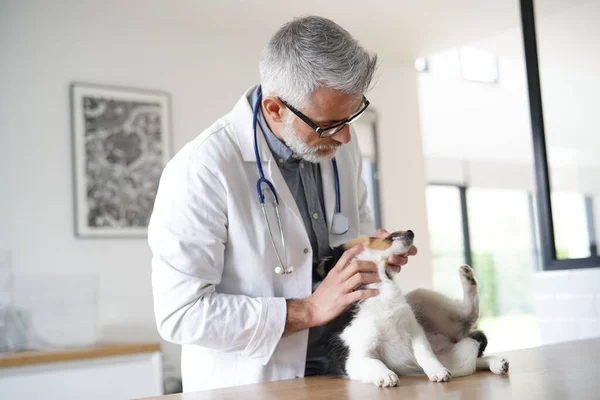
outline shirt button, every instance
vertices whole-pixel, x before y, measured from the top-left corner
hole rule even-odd
[[[284,163],[284,159],[282,158],[281,158],[278,160],[280,164],[283,164]]]
[[[319,214],[318,213],[314,213],[313,215],[313,219],[317,220],[319,218]]]
[[[307,248],[304,249],[304,254],[308,254],[309,253],[309,249]]]

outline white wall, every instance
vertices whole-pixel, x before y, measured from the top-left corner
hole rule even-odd
[[[600,336],[600,268],[541,272],[535,275],[535,307],[538,320],[541,338],[541,342],[545,344],[565,341],[591,338]]]
[[[98,308],[100,340],[158,340],[154,323],[150,285],[150,252],[144,239],[80,240],[73,236],[73,203],[71,141],[68,86],[71,82],[80,81],[164,90],[172,95],[174,142],[176,149],[195,136],[215,118],[229,110],[242,92],[257,80],[256,65],[260,48],[259,40],[242,44],[234,38],[214,35],[211,27],[178,23],[174,15],[161,15],[150,9],[138,8],[132,3],[23,3],[12,2],[0,12],[1,85],[0,104],[2,141],[3,179],[2,210],[7,213],[2,220],[2,229],[9,240],[2,245],[10,249],[15,274],[92,274],[99,279]]]
[[[380,158],[382,207],[383,225],[389,230],[412,229],[415,233],[415,243],[419,250],[419,255],[397,276],[403,289],[432,286],[431,254],[426,216],[424,159],[421,140],[416,75],[414,68],[411,64],[384,62],[380,68],[380,77],[377,86],[369,95],[379,115],[378,131],[380,138],[379,142]]]
[[[69,97],[68,84],[77,81],[164,90],[171,93],[175,150],[196,136],[216,118],[228,111],[244,90],[258,80],[257,64],[259,53],[268,36],[241,27],[242,34],[222,30],[227,21],[213,21],[195,8],[196,20],[185,7],[145,7],[146,2],[14,2],[0,4],[0,157],[2,192],[0,199],[0,247],[10,250],[14,272],[20,276],[31,274],[90,274],[98,278],[98,325],[100,340],[158,340],[153,318],[150,282],[150,252],[145,239],[75,239],[73,228],[74,215]],[[410,286],[431,286],[431,272],[423,188],[425,184],[424,162],[421,150],[415,75],[411,65],[397,64],[382,55],[379,85],[368,95],[381,118],[379,123],[383,213],[385,227],[401,229],[412,228],[417,234],[420,254],[402,274],[403,284]],[[178,364],[178,346],[167,346],[168,362]]]

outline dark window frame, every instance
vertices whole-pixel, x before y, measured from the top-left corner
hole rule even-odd
[[[594,251],[589,258],[571,259],[557,259],[555,243],[555,238],[550,191],[550,177],[543,117],[541,90],[540,82],[533,0],[520,0],[523,38],[528,86],[534,155],[534,159],[536,183],[536,195],[539,239],[542,262],[542,268],[549,271],[600,267],[600,257]],[[592,243],[590,247],[595,249],[596,243]],[[590,236],[591,242],[596,235]],[[588,205],[588,221],[590,216]]]
[[[459,190],[459,196],[461,208],[460,210],[461,214],[461,225],[463,237],[464,256],[465,264],[474,267],[473,262],[471,246],[471,237],[469,223],[469,217],[467,199],[467,193],[468,187],[463,185],[449,183],[433,182],[429,182],[427,186],[434,186],[453,187]]]

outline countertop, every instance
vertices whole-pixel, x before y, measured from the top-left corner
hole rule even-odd
[[[352,381],[339,377],[314,377],[256,384],[220,389],[148,398],[145,400],[256,399],[266,400],[271,399],[361,399],[459,399],[463,400],[480,399],[497,399],[501,400],[516,399],[600,399],[600,339],[593,339],[544,346],[528,349],[518,350],[499,354],[508,359],[510,363],[510,371],[508,375],[502,376],[487,372],[477,372],[471,376],[455,378],[446,383],[432,383],[425,377],[400,377],[400,386],[393,388],[379,388],[373,385]]]
[[[64,349],[45,351],[29,351],[0,354],[0,368],[5,368],[54,363],[67,361],[86,360],[100,358],[158,352],[161,350],[159,343],[112,343],[110,344],[100,344],[93,346],[81,348]]]

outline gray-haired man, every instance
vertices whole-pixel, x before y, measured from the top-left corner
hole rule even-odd
[[[361,248],[349,249],[339,262],[340,267],[321,282],[313,275],[313,263],[333,247],[362,234],[385,236],[385,231],[375,232],[367,205],[366,187],[361,178],[361,159],[349,125],[370,105],[364,93],[369,89],[376,67],[376,57],[368,52],[346,31],[328,19],[312,16],[294,20],[281,27],[267,44],[260,61],[261,85],[248,90],[232,110],[182,149],[166,167],[162,177],[149,229],[149,242],[153,252],[153,284],[155,311],[158,328],[164,339],[182,345],[182,372],[185,391],[197,390],[330,373],[325,349],[319,342],[319,327],[334,319],[351,303],[376,295],[377,290],[355,290],[361,285],[378,281],[375,264],[352,260]],[[264,195],[267,215],[262,213],[256,186],[262,174],[273,186],[278,202],[279,219],[275,213],[272,194]],[[348,228],[337,232],[332,223],[342,213]],[[397,256],[388,261],[399,268],[407,262],[407,256]],[[408,255],[417,254],[414,247]]]

